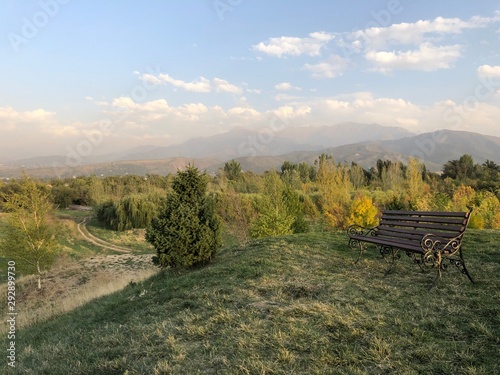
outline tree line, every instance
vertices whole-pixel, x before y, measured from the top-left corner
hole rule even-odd
[[[489,160],[481,164],[475,163],[469,154],[443,164],[442,174],[429,172],[417,159],[410,159],[407,164],[398,161],[378,160],[372,168],[366,170],[354,163],[338,163],[330,156],[322,153],[313,164],[284,161],[279,171],[270,170],[262,174],[242,171],[241,165],[235,160],[228,161],[217,175],[211,177],[191,166],[175,175],[119,176],[101,178],[94,176],[40,181],[27,177],[0,184],[0,210],[9,213],[7,229],[1,236],[0,247],[3,256],[14,257],[22,253],[30,271],[40,275],[43,269],[54,257],[57,241],[53,215],[54,209],[64,209],[74,205],[88,205],[93,207],[97,219],[109,229],[120,231],[136,228],[147,228],[146,239],[154,245],[158,252],[155,263],[165,267],[179,265],[189,266],[210,260],[221,243],[221,233],[243,244],[251,238],[306,232],[312,230],[342,229],[353,223],[367,226],[376,225],[383,209],[466,211],[473,209],[473,214],[469,225],[474,228],[500,229],[500,166]]]

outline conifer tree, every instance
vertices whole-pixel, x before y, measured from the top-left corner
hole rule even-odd
[[[224,167],[224,171],[228,179],[233,181],[238,179],[240,176],[242,171],[240,163],[236,161],[234,159],[230,161],[225,163]]]
[[[215,211],[215,199],[211,196],[207,196],[208,177],[205,173],[201,173],[194,166],[188,166],[186,170],[177,173],[172,183],[173,192],[168,195],[165,205],[159,215],[153,219],[146,232],[146,240],[155,247],[157,254],[153,259],[154,263],[162,268],[171,267],[189,267],[210,261],[221,245],[220,226],[220,220]]]

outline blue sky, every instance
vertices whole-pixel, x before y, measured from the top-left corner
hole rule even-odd
[[[457,1],[397,0],[348,2],[329,0],[296,1],[232,0],[141,1],[45,0],[33,1],[1,0],[0,9],[0,161],[37,155],[64,154],[90,143],[83,153],[103,154],[143,145],[171,145],[193,137],[217,134],[239,126],[256,129],[266,128],[276,118],[283,120],[287,127],[332,125],[348,121],[397,126],[419,133],[445,128],[500,136],[500,4],[496,1]]]

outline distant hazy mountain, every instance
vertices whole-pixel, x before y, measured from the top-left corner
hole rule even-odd
[[[327,147],[331,147],[370,140],[392,140],[413,135],[405,129],[394,127],[387,127],[376,124],[343,123],[334,126],[287,128],[278,132],[274,132],[270,129],[262,129],[258,131],[241,128],[236,128],[228,132],[208,137],[194,138],[182,144],[168,147],[154,147],[144,151],[127,153],[120,160],[133,160],[156,159],[175,157],[187,157],[202,158],[207,157],[225,160],[238,157],[273,156],[281,155],[296,151],[317,151]]]
[[[324,148],[371,140],[392,140],[413,135],[405,129],[394,127],[387,127],[376,124],[345,123],[332,126],[287,128],[277,132],[270,129],[252,130],[239,127],[224,133],[208,137],[200,137],[191,139],[181,144],[163,147],[153,146],[140,146],[123,152],[104,155],[92,155],[82,158],[79,164],[92,164],[115,161],[161,159],[180,157],[195,158],[214,158],[224,161],[232,158],[262,156],[274,156],[286,154],[296,151],[318,151]],[[5,164],[11,167],[23,167],[27,169],[49,167],[55,164],[57,165],[68,164],[67,156],[54,155],[53,156],[33,157],[21,160],[11,161]],[[70,164],[76,164],[73,156],[69,156]]]
[[[139,174],[155,173],[162,174],[172,173],[192,162],[199,168],[215,173],[230,159],[237,159],[245,170],[260,172],[273,168],[278,169],[285,160],[297,163],[304,161],[311,163],[322,153],[331,154],[337,162],[355,162],[365,168],[374,167],[378,159],[400,160],[406,163],[411,156],[422,159],[430,171],[441,171],[443,164],[450,160],[457,159],[464,154],[470,154],[476,163],[482,163],[488,159],[500,164],[500,138],[469,132],[444,130],[396,139],[386,139],[406,133],[398,128],[387,128],[374,124],[367,125],[357,124],[337,124],[339,137],[332,138],[338,133],[324,128],[306,128],[294,129],[294,134],[277,133],[269,142],[259,142],[259,134],[245,129],[237,129],[217,136],[193,139],[181,145],[163,148],[153,147],[140,147],[135,153],[122,155],[132,159],[88,165],[72,168],[67,167],[53,168],[49,163],[43,168],[39,166],[31,168],[24,163],[27,172],[38,177],[46,177],[82,175],[94,174],[98,175]],[[346,129],[357,129],[361,137],[367,137],[366,133],[371,131],[370,135],[381,134],[386,140],[367,141],[332,147],[319,147],[314,138],[322,136],[322,141],[329,145],[334,145],[352,136]],[[19,175],[20,167],[0,167],[0,177],[14,177]],[[253,144],[259,152],[254,155],[241,155],[241,151],[250,148]],[[169,156],[174,152],[184,156]],[[64,159],[57,158],[59,163],[64,163]],[[52,160],[40,158],[47,163]],[[340,137],[345,130],[345,138]]]
[[[302,127],[286,129],[280,135],[297,141],[300,140],[304,143],[318,145],[325,147],[333,147],[361,142],[379,140],[393,140],[416,135],[400,127],[393,127],[383,126],[375,123],[367,124],[354,123],[351,122],[347,123],[343,123],[332,126],[314,127]]]
[[[293,139],[283,137],[278,134],[262,133],[242,128],[236,128],[228,132],[208,137],[203,137],[191,139],[179,145],[164,147],[153,147],[146,151],[129,153],[121,157],[121,160],[130,160],[161,159],[175,157],[207,158],[217,158],[221,160],[225,160],[240,156],[267,155],[278,155],[291,152],[299,149],[318,150],[322,148],[320,145],[306,144]]]
[[[430,163],[435,163],[441,165],[450,160],[457,159],[464,154],[470,154],[476,163],[484,163],[487,159],[500,163],[500,138],[471,132],[446,130],[441,130],[435,132],[422,134],[417,136],[405,138],[395,141],[387,141],[373,142],[390,152],[418,157]]]
[[[446,130],[442,130],[394,140],[364,142],[323,149],[322,152],[332,155],[337,162],[354,162],[366,168],[375,166],[377,159],[399,160],[405,162],[411,157],[415,157],[423,161],[430,171],[441,171],[443,165],[448,161],[456,159],[465,154],[471,155],[476,163],[482,163],[489,159],[500,164],[500,138],[469,132]],[[301,160],[311,162],[318,156],[316,152],[309,153],[291,153],[286,160]]]

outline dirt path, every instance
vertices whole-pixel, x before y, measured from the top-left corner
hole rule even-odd
[[[130,253],[130,249],[123,248],[106,241],[95,236],[89,232],[86,226],[86,221],[92,217],[85,217],[81,223],[78,223],[77,228],[79,232],[84,238],[87,241],[99,247],[109,249],[117,252],[126,253]]]

